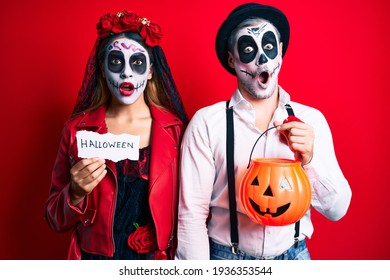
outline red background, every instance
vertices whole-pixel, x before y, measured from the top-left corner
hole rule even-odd
[[[218,27],[233,8],[244,1],[209,0],[185,1],[176,0],[122,1],[117,0],[105,1],[53,1],[45,0],[35,1],[19,0],[0,4],[1,72],[2,119],[0,205],[0,259],[65,259],[70,235],[50,232],[43,219],[44,205],[49,189],[51,172],[63,125],[71,112],[84,72],[86,61],[95,39],[95,24],[103,13],[124,9],[133,10],[161,25],[165,35],[162,45],[190,116],[199,108],[230,97],[237,81],[220,66],[214,51],[214,40]],[[313,211],[314,235],[308,244],[313,259],[390,259],[390,222],[387,214],[389,199],[388,159],[389,155],[389,126],[385,112],[390,100],[385,85],[389,63],[389,42],[388,5],[385,0],[271,1],[262,2],[276,5],[287,14],[291,25],[291,40],[280,75],[280,83],[292,96],[293,100],[318,108],[324,113],[332,129],[335,147],[339,162],[352,188],[353,196],[349,211],[339,222],[331,222]]]

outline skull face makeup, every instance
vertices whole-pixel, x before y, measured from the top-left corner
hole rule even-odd
[[[278,76],[282,62],[282,43],[279,42],[279,36],[277,31],[273,25],[267,21],[258,19],[252,25],[243,27],[236,32],[235,41],[233,54],[229,54],[230,58],[230,65],[234,68],[238,78],[240,87],[242,88],[252,96],[258,99],[265,99],[271,97],[276,88],[278,80]]]
[[[147,80],[151,78],[150,65],[150,59],[147,51],[144,47],[134,40],[123,37],[119,37],[110,44],[108,46],[108,50],[104,62],[104,71],[107,84],[109,89],[112,94],[120,103],[128,105],[133,104],[143,93],[147,83]]]

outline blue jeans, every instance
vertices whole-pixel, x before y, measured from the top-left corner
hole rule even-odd
[[[310,256],[305,240],[299,241],[296,249],[293,245],[286,251],[280,255],[271,257],[255,257],[247,254],[239,249],[236,255],[232,253],[231,247],[219,244],[216,243],[210,240],[210,259],[213,260],[310,260]]]

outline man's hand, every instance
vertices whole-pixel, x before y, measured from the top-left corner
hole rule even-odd
[[[279,122],[274,122],[274,124],[277,128],[280,133],[285,136],[290,149],[294,152],[296,160],[300,160],[303,166],[304,165],[308,164],[311,160],[313,156],[314,134],[314,129],[309,125],[302,122],[298,118],[294,117],[286,120],[283,124]]]

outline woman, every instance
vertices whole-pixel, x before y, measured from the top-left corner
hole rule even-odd
[[[180,142],[187,119],[181,99],[177,91],[163,52],[159,44],[161,37],[160,27],[132,12],[124,11],[116,14],[108,13],[101,18],[97,25],[98,37],[90,56],[82,85],[72,116],[64,128],[58,153],[53,169],[50,194],[46,204],[46,220],[51,229],[57,232],[73,231],[68,255],[68,259],[172,259],[175,243],[178,180],[177,175]],[[140,136],[139,160],[123,160],[116,162],[107,159],[93,158],[79,158],[78,154],[76,134],[80,129],[99,133],[126,134]]]

